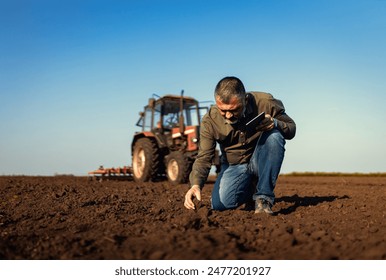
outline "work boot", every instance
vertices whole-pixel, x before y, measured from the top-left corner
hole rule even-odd
[[[273,215],[274,214],[271,208],[272,206],[270,202],[263,199],[256,199],[255,204],[255,213],[257,214],[261,213],[265,213],[269,215]]]

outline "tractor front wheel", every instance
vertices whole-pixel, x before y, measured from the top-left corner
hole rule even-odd
[[[133,151],[132,165],[133,171],[133,177],[136,182],[144,182],[154,180],[157,176],[158,171],[160,163],[159,156],[159,151],[156,143],[147,138],[141,138],[135,143]]]
[[[182,184],[187,182],[190,173],[191,167],[191,163],[189,159],[184,156],[181,152],[172,152],[167,156],[166,163],[166,174],[169,181],[171,183],[174,185]]]

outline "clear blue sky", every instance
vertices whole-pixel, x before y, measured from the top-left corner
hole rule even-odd
[[[201,100],[212,100],[214,86],[223,76],[232,75],[240,78],[248,90],[257,90],[270,92],[285,104],[287,112],[297,123],[297,136],[287,143],[286,158],[281,172],[306,171],[362,172],[386,172],[386,111],[386,0],[314,0],[205,1],[201,0],[82,1],[0,0],[0,174],[52,175],[56,173],[82,175],[102,164],[107,167],[131,165],[130,145],[139,112],[153,93],[160,95],[171,93],[178,94],[184,88],[185,94]]]

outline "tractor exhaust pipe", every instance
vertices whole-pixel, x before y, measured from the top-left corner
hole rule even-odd
[[[184,118],[183,113],[184,109],[183,104],[183,100],[184,90],[181,90],[180,105],[180,109],[179,126],[179,130],[182,136],[183,135],[184,135],[185,128],[184,125]]]

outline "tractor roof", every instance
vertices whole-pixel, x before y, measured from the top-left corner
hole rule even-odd
[[[157,101],[164,100],[179,101],[181,97],[180,95],[174,95],[168,94],[170,95],[165,95],[157,100]],[[197,100],[191,97],[185,96],[183,96],[183,98],[184,100],[189,102],[189,101],[196,104]]]

